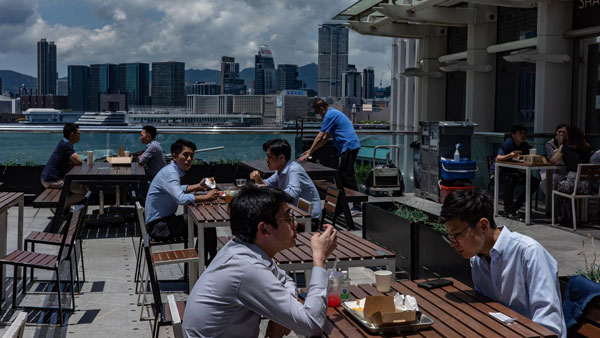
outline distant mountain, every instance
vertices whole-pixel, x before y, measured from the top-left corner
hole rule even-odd
[[[37,90],[37,78],[9,70],[0,70],[0,77],[2,80],[2,91],[9,91],[15,94],[19,92],[19,88],[23,83],[29,89]]]
[[[244,79],[247,88],[251,88],[252,87],[252,83],[255,79],[255,69],[256,68],[253,67],[244,69],[240,72],[240,78]]]
[[[298,79],[305,82],[307,87],[314,90],[318,90],[318,86],[317,82],[318,76],[318,66],[314,62],[309,64],[305,65],[298,68]]]

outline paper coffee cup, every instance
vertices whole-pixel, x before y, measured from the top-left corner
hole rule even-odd
[[[531,148],[529,152],[530,155],[537,155],[537,149],[535,148]]]
[[[94,152],[92,151],[87,151],[87,162],[88,164],[92,164],[94,160]]]
[[[393,275],[391,271],[384,270],[380,270],[375,272],[376,284],[376,288],[378,292],[389,292],[390,290],[392,279],[392,275]]]
[[[129,157],[130,156],[130,152],[128,151],[124,151],[124,155],[125,157]]]

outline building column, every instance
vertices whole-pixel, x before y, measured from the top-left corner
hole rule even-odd
[[[418,112],[415,108],[416,92],[416,82],[414,77],[404,77],[404,94],[405,98],[404,105],[404,131],[414,131],[418,130]],[[402,66],[402,73],[406,68],[417,67],[416,60],[417,40],[413,39],[407,39],[405,42],[405,54]]]
[[[392,57],[391,80],[390,116],[390,131],[396,131],[400,130],[400,126],[402,119],[402,113],[400,108],[403,102],[401,89],[402,87],[401,81],[399,81],[399,65],[401,62],[402,55],[400,46],[401,42],[398,38],[393,38],[392,49]]]
[[[476,71],[471,69],[466,71],[466,86],[465,119],[478,124],[477,132],[494,132],[495,116],[494,117],[495,106],[496,62],[496,54],[489,54],[486,50],[488,46],[496,44],[497,38],[497,22],[468,24],[467,49],[467,65],[489,65],[493,67],[492,71],[486,72]],[[496,13],[496,7],[483,5],[470,4],[469,7]]]
[[[418,77],[418,85],[419,89],[417,95],[419,108],[418,121],[441,121],[445,119],[445,112],[446,80],[444,76],[440,77],[433,77],[429,75]],[[419,68],[426,73],[442,73],[439,69],[440,63],[438,60],[439,57],[446,54],[447,40],[447,31],[445,27],[429,26],[427,36],[420,40],[418,51]]]
[[[542,55],[565,54],[570,56],[571,61],[563,63],[553,63],[542,60],[536,61],[535,119],[534,132],[538,133],[553,132],[557,124],[570,122],[572,76],[572,41],[564,38],[563,34],[572,28],[572,2],[562,1],[552,1],[548,2],[539,2],[538,7],[537,32],[537,51]]]

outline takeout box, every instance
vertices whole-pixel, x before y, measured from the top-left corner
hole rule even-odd
[[[132,157],[117,156],[115,157],[108,157],[106,158],[107,162],[111,163],[111,165],[131,165],[132,161]]]
[[[416,310],[408,311],[403,311],[397,312],[396,309],[393,296],[385,296],[381,295],[379,296],[367,296],[365,301],[364,310],[364,317],[366,321],[373,324],[378,327],[389,325],[399,325],[411,323],[416,321]]]
[[[539,155],[524,155],[524,162],[522,163],[529,165],[542,165],[547,163],[548,162],[543,160],[545,159],[543,156]]]

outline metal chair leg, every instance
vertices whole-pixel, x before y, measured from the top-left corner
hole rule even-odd
[[[552,191],[552,226],[556,225],[555,224],[555,195]]]
[[[16,303],[17,285],[17,281],[15,277],[13,280],[13,286],[12,303],[12,307],[13,309],[16,308]],[[14,276],[17,276],[17,265],[14,265]],[[1,269],[1,265],[0,267]]]
[[[75,310],[75,302],[74,291],[74,287],[73,268],[73,264],[71,260],[69,258],[69,266],[71,285],[71,294],[73,309],[74,312]]]
[[[572,210],[573,229],[573,230],[577,230],[576,220],[576,216],[575,199],[573,198],[571,198]]]
[[[35,268],[31,267],[31,279],[33,283],[34,277],[34,269]],[[31,242],[31,252],[35,252],[35,243],[33,242]],[[23,270],[27,269],[24,266]]]
[[[23,267],[23,271],[22,286],[22,292],[25,296],[26,292],[27,276],[27,268],[25,267]],[[15,284],[16,282],[16,278],[15,279]],[[16,275],[14,276],[16,277]]]
[[[82,278],[84,284],[86,280],[85,273],[84,259],[83,252],[82,243],[83,239],[81,237],[79,240],[80,252],[80,254],[82,270]]]

